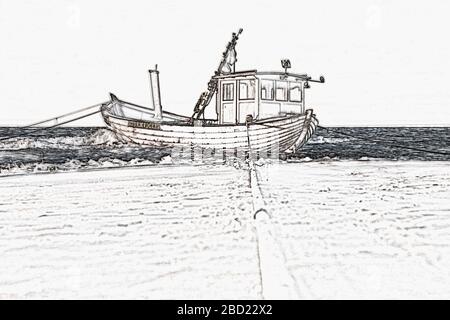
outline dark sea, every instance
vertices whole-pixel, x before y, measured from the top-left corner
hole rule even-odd
[[[15,137],[8,140],[0,141],[0,175],[73,170],[88,168],[112,167],[159,164],[166,163],[172,152],[169,148],[144,147],[132,144],[126,144],[119,142],[111,131],[102,127],[61,127],[29,134],[32,129],[8,127],[0,127],[0,137]],[[366,161],[386,160],[393,161],[450,161],[450,127],[444,127],[332,127],[325,129],[320,127],[311,140],[301,149],[295,153],[287,155],[287,161],[343,161],[347,160]]]

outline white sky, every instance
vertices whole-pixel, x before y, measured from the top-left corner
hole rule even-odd
[[[251,1],[245,0],[209,1],[163,0],[159,1],[53,0],[0,0],[0,80],[1,110],[0,125],[19,125],[57,115],[79,108],[107,100],[110,91],[122,99],[145,105],[150,103],[147,69],[157,63],[161,72],[162,105],[166,110],[190,115],[197,98],[217,66],[222,52],[232,32],[241,27],[245,30],[238,43],[238,69],[281,70],[280,58],[290,58],[293,72],[305,72],[316,78],[323,74],[326,79],[326,84],[313,84],[307,95],[307,105],[314,108],[322,125],[450,125],[450,42],[448,38],[450,1],[384,1],[364,0],[342,1]],[[102,120],[98,117],[80,124],[102,125]]]

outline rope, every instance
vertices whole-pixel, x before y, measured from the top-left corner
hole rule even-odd
[[[24,134],[19,134],[0,138],[0,141],[3,141],[19,137],[25,137],[37,132],[50,129],[69,123],[91,116],[97,113],[101,112],[101,107],[100,109],[90,113],[79,117],[55,124],[55,125],[39,128],[28,132]],[[92,106],[86,107],[67,113],[63,115],[34,123],[21,127],[19,129],[25,129],[36,126],[40,124],[46,123],[51,121],[55,121],[59,119],[85,111],[91,109],[99,107],[103,105],[108,102],[103,102]]]
[[[101,109],[95,111],[85,115],[56,124],[52,126],[38,128],[28,132],[24,134],[19,134],[0,138],[0,141],[3,141],[19,137],[24,137],[32,135],[34,133],[41,131],[52,129],[59,126],[76,121],[93,115],[98,113],[101,112]],[[23,128],[27,128],[31,126],[26,126],[24,127],[20,127]]]
[[[388,142],[374,139],[366,138],[359,137],[351,134],[340,132],[342,131],[335,130],[320,126],[317,127],[325,130],[327,130],[325,131],[336,133],[336,134],[349,137],[363,141],[366,141],[378,144],[381,144],[390,147],[396,148],[405,149],[422,152],[433,154],[437,154],[441,155],[450,156],[450,152],[438,151],[423,149],[422,148],[410,147],[398,144],[396,142],[392,141],[386,141]]]
[[[87,107],[82,108],[65,114],[60,116],[55,117],[45,120],[41,121],[31,124],[21,127],[22,129],[31,127],[48,122],[52,121],[57,120],[60,118],[66,117],[70,115],[71,115],[84,111],[101,106],[102,105],[109,102],[110,101],[105,101],[107,102],[100,103]]]
[[[279,126],[273,125],[269,125],[262,123],[254,122],[253,124],[264,126],[269,128],[273,128],[282,130],[286,130],[287,128]]]
[[[264,299],[298,299],[301,295],[297,282],[290,272],[286,264],[286,256],[282,246],[277,239],[276,231],[272,222],[271,215],[266,208],[266,204],[264,200],[258,180],[257,171],[251,155],[253,155],[250,140],[249,127],[250,123],[246,123],[247,131],[248,153],[247,160],[250,186],[252,195],[253,213],[254,225],[256,233],[258,263],[261,286],[261,294]]]

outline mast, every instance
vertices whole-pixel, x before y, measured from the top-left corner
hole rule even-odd
[[[195,106],[191,121],[195,119],[199,119],[204,113],[205,108],[208,106],[217,90],[218,81],[215,76],[228,73],[235,73],[236,54],[235,47],[239,36],[243,30],[241,27],[237,33],[232,33],[232,37],[231,41],[227,43],[226,49],[223,53],[222,58],[216,71],[213,77],[209,80],[208,85],[206,91],[202,92]],[[224,68],[229,69],[224,71]]]

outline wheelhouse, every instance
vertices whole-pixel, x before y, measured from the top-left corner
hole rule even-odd
[[[289,113],[301,114],[305,112],[305,102],[304,91],[307,86],[308,76],[305,74],[296,74],[284,72],[259,72],[255,70],[245,71],[216,76],[218,83],[218,89],[216,99],[216,111],[219,124],[241,124],[246,122],[247,115],[252,115],[254,120],[275,117]]]

